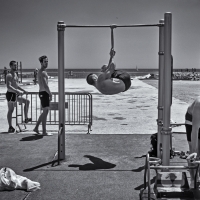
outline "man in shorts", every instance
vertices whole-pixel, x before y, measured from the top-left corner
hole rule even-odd
[[[131,79],[129,74],[120,70],[115,70],[116,66],[112,61],[109,65],[103,65],[101,69],[101,73],[98,77],[97,75],[92,73],[88,75],[86,79],[87,83],[94,86],[97,90],[103,94],[108,95],[112,95],[127,91],[130,88],[131,84]],[[114,57],[115,52],[114,50],[110,52],[111,57]]]
[[[21,88],[18,84],[18,77],[16,73],[17,68],[17,64],[16,61],[11,61],[9,65],[10,65],[10,71],[6,76],[6,83],[7,89],[6,98],[8,102],[8,109],[7,118],[9,127],[8,132],[15,132],[15,130],[12,125],[12,116],[16,102],[16,99],[19,103],[23,103],[24,105],[24,109],[25,123],[27,123],[32,120],[30,119],[32,118],[28,118],[28,112],[30,101],[22,96],[24,93],[27,94],[28,94],[28,92]]]
[[[195,165],[191,162],[191,160],[196,159],[198,159],[200,155],[200,97],[199,97],[194,100],[194,101],[188,108],[185,117],[185,125],[186,129],[187,139],[189,145],[189,149],[190,155],[187,157],[188,163],[189,166]],[[195,170],[190,170],[191,182],[191,183],[190,187],[193,188],[194,186],[194,176]]]
[[[41,67],[38,72],[37,76],[39,87],[39,97],[41,101],[42,111],[43,109],[43,111],[39,117],[35,127],[33,130],[35,132],[38,134],[39,134],[39,126],[41,122],[42,124],[42,135],[46,136],[53,135],[51,134],[46,132],[46,123],[47,117],[50,107],[50,102],[52,99],[52,94],[49,88],[48,83],[48,75],[46,71],[46,70],[48,66],[48,60],[47,56],[44,55],[39,58],[40,64],[41,62]]]

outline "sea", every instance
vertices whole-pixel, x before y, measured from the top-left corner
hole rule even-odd
[[[100,73],[100,69],[65,69],[65,78],[84,78],[90,73],[96,73],[97,75]],[[159,72],[158,68],[133,68],[130,68],[126,69],[117,69],[120,70],[125,71],[130,74],[131,77],[144,76],[148,74],[152,74],[156,75],[160,73]],[[33,76],[35,69],[28,69],[24,68],[26,69],[18,69],[18,73],[21,74],[22,74],[23,77],[28,78],[33,77]],[[185,68],[187,69],[173,69],[173,72],[200,72],[200,69],[193,68],[191,69]],[[48,68],[47,71],[48,75],[53,77],[58,76],[58,69],[56,68]],[[3,69],[0,69],[0,74],[4,73],[3,72]]]
[[[100,73],[100,69],[65,69],[65,76],[67,79],[69,75],[70,77],[75,78],[84,78],[90,73],[96,73],[96,74]],[[156,74],[158,73],[158,69],[139,69],[141,70],[135,69],[119,69],[117,70],[121,70],[125,71],[131,75],[132,77],[137,76],[142,76],[148,74]],[[51,76],[58,76],[58,69],[52,68],[48,68],[47,71],[48,75]],[[23,74],[24,75],[26,74],[31,75],[31,74],[33,75],[35,69],[24,69],[20,70],[19,68],[18,72]],[[0,73],[3,73],[3,70],[1,70]]]
[[[173,97],[174,97],[183,101],[187,103],[191,103],[197,96],[200,96],[200,81],[180,80],[174,80],[173,83]],[[97,74],[101,71],[98,69],[65,69],[65,78],[84,78],[90,73],[95,73]],[[140,69],[134,68],[136,69],[132,69],[128,68],[130,69],[120,69],[130,74],[132,78],[135,78],[147,75],[148,74],[159,74],[159,70],[155,68],[150,68],[152,69],[146,68]],[[22,72],[23,78],[28,78],[32,81],[34,69],[23,69]],[[142,81],[156,88],[158,88],[158,80],[152,79],[144,79]],[[58,69],[49,68],[48,67],[47,72],[50,77],[53,77],[58,78]],[[193,69],[175,69],[172,71],[177,72],[192,72]],[[200,69],[198,69],[194,68],[196,72],[200,72]],[[4,69],[0,69],[0,73],[2,73]]]

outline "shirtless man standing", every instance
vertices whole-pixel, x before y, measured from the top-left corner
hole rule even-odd
[[[18,84],[18,77],[16,73],[17,68],[17,64],[16,61],[11,61],[9,65],[10,65],[10,74],[9,72],[6,76],[6,81],[7,89],[6,98],[8,102],[8,109],[7,118],[9,127],[8,132],[15,132],[15,130],[12,125],[12,113],[13,113],[16,101],[16,99],[19,103],[23,103],[24,105],[24,109],[25,123],[27,123],[32,120],[30,119],[32,118],[28,118],[28,112],[30,101],[23,97],[21,96],[25,93],[26,94],[28,94],[28,92],[21,88]]]
[[[52,94],[49,88],[48,83],[48,75],[46,71],[46,70],[48,66],[48,60],[47,56],[44,55],[39,58],[40,64],[41,62],[41,67],[37,75],[39,87],[39,97],[41,101],[41,104],[43,111],[39,117],[35,127],[33,130],[35,132],[39,134],[39,129],[38,129],[41,122],[42,122],[42,134],[45,136],[53,135],[51,134],[46,132],[46,123],[47,117],[49,110],[50,106],[50,102],[52,99]]]
[[[94,86],[99,91],[103,94],[107,95],[111,95],[121,93],[119,92],[124,92],[130,88],[131,84],[131,79],[129,74],[120,70],[115,70],[116,66],[112,61],[109,65],[103,65],[101,69],[101,73],[98,77],[97,75],[92,73],[88,75],[86,79],[87,83]],[[114,57],[115,51],[111,51],[110,53],[111,57]]]
[[[194,101],[188,108],[185,117],[185,125],[186,129],[187,139],[189,145],[189,149],[190,155],[187,157],[188,163],[189,166],[195,165],[191,162],[190,161],[191,159],[195,159],[199,158],[200,154],[200,97],[199,97],[194,100]],[[194,186],[194,175],[195,171],[194,170],[190,170],[191,179],[191,183],[190,187],[193,188]]]

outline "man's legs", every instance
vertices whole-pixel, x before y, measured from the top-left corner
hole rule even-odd
[[[193,169],[189,169],[191,180],[191,182],[190,187],[193,188],[194,188],[194,170]],[[189,154],[191,154],[191,148],[192,150],[191,146],[191,143],[192,142],[188,141],[189,149]],[[193,166],[193,165],[189,160],[188,162],[188,166]]]
[[[193,188],[194,188],[194,184],[195,178],[196,169],[189,169],[191,180],[191,182],[190,187]],[[191,154],[192,145],[190,141],[188,141],[189,147],[189,153]],[[195,164],[191,163],[188,159],[188,166],[195,166],[198,164]],[[197,180],[198,182],[198,178],[200,173],[200,169],[199,168],[197,175]],[[199,155],[200,149],[200,147],[198,150],[199,152],[198,151],[197,158],[200,154]],[[200,142],[200,140],[197,141]]]
[[[47,116],[49,111],[49,107],[45,107],[44,109],[43,107],[43,111],[38,119],[38,120],[34,129],[32,130],[35,132],[39,134],[39,129],[38,129],[41,122],[42,124],[42,129],[43,135],[51,135],[47,133],[46,130],[46,124]]]
[[[46,124],[47,116],[49,111],[49,107],[45,107],[43,110],[42,124],[43,135],[46,135],[47,134],[46,129]]]
[[[34,129],[32,130],[35,132],[39,134],[39,126],[42,121],[43,116],[43,112],[42,112],[38,119],[38,120]]]
[[[197,157],[200,158],[200,138],[198,141],[198,152]],[[198,177],[197,181],[200,181],[199,179],[200,175],[200,168],[199,166],[198,174],[197,178]]]
[[[31,118],[29,121],[28,117],[28,113],[30,101],[28,99],[21,96],[20,95],[17,99],[17,100],[19,103],[23,103],[24,105],[24,110],[25,122],[31,121]]]
[[[8,101],[8,110],[7,117],[9,128],[9,129],[12,128],[12,114],[14,110],[14,106],[15,102],[10,101],[9,103]]]

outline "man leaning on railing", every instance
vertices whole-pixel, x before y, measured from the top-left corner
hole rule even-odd
[[[28,112],[30,101],[26,98],[22,97],[23,93],[28,94],[28,92],[21,88],[18,84],[18,77],[16,73],[17,68],[17,64],[16,61],[11,61],[10,64],[10,71],[6,76],[6,83],[7,89],[6,98],[8,102],[8,109],[7,118],[9,127],[8,132],[15,132],[15,130],[12,125],[12,116],[14,109],[16,101],[16,99],[19,103],[23,103],[25,105],[24,107],[25,123],[27,123],[33,119],[29,118],[28,117]]]

